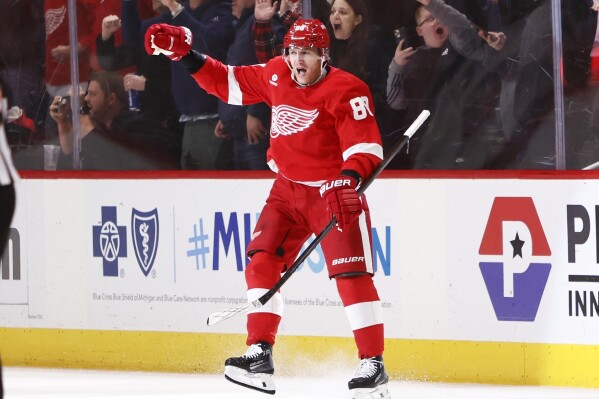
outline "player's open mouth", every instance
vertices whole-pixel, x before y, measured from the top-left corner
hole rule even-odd
[[[440,36],[443,35],[444,35],[445,31],[444,27],[440,26],[435,30],[435,33]]]
[[[338,24],[333,24],[333,27],[335,31],[340,30],[341,28],[341,24],[337,23]]]
[[[302,68],[296,68],[296,73],[298,77],[304,77],[306,75],[307,71],[306,69]]]

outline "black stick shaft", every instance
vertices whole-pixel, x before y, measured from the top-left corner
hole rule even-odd
[[[316,237],[288,269],[279,280],[271,289],[261,296],[258,300],[262,305],[266,304],[274,295],[288,280],[328,234],[335,225],[337,221],[335,215],[327,225]],[[430,111],[424,110],[411,126],[406,131],[401,139],[379,165],[370,175],[367,179],[365,179],[357,190],[359,194],[363,193],[378,176],[388,165],[391,161],[401,150],[430,114]]]

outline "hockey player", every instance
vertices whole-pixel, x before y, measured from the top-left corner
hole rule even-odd
[[[388,398],[387,377],[383,363],[384,335],[381,304],[372,279],[373,271],[369,210],[365,198],[358,195],[356,188],[381,162],[383,153],[379,131],[373,116],[371,95],[366,84],[350,74],[328,65],[330,40],[325,27],[320,21],[299,19],[290,29],[284,38],[284,55],[261,65],[231,67],[191,50],[192,37],[188,29],[161,24],[151,26],[145,34],[146,49],[151,55],[163,54],[174,60],[181,60],[201,87],[230,104],[245,105],[263,101],[273,109],[267,163],[277,175],[256,226],[246,254],[251,260],[245,271],[248,301],[253,301],[273,287],[287,267],[292,264],[305,241],[314,233],[320,232],[335,214],[338,228],[332,230],[321,243],[330,278],[334,279],[352,329],[361,361],[348,385],[355,398]],[[243,356],[226,359],[224,376],[232,382],[270,394],[275,393],[272,351],[282,314],[283,300],[279,292],[267,303],[247,316],[247,351]]]

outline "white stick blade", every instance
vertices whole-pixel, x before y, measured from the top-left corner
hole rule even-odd
[[[216,312],[212,313],[208,316],[207,323],[208,326],[211,326],[220,322],[228,319],[238,314],[258,308],[263,305],[257,300],[252,302],[239,306],[226,309]]]

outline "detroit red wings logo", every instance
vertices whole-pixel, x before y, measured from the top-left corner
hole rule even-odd
[[[46,37],[50,36],[62,23],[66,15],[66,6],[62,6],[62,7],[54,9],[48,9],[45,14]]]
[[[317,109],[308,111],[285,105],[279,105],[272,108],[271,138],[275,138],[280,135],[286,136],[301,132],[313,124],[319,113]]]

